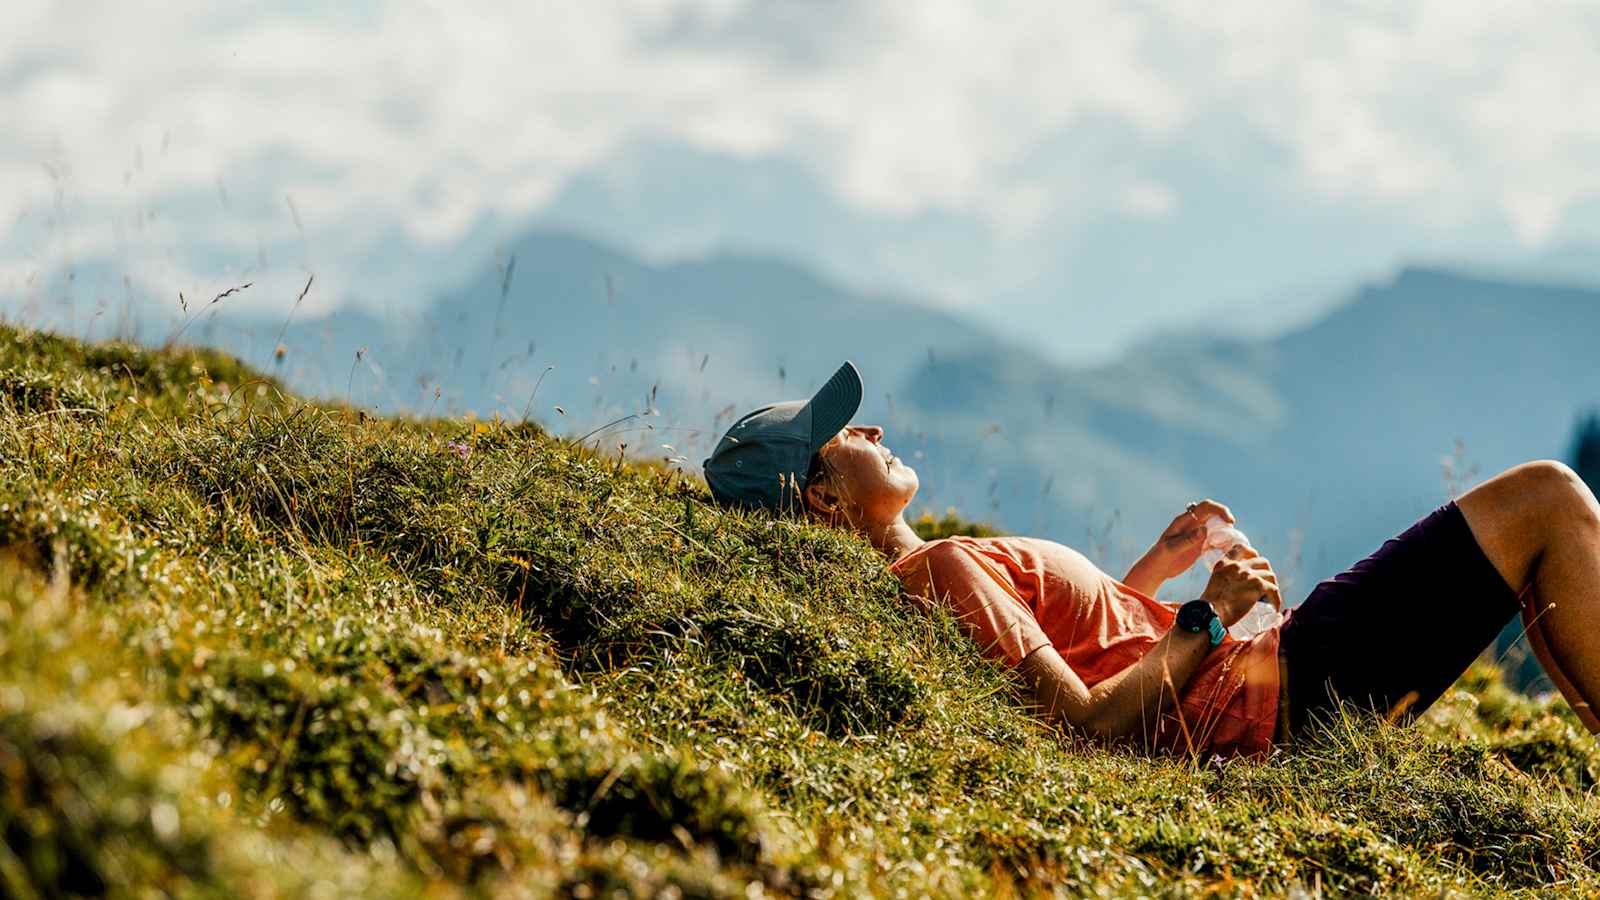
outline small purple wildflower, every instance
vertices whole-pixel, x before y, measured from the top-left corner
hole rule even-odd
[[[448,441],[447,447],[457,453],[462,460],[468,459],[473,449],[466,443],[455,441]]]

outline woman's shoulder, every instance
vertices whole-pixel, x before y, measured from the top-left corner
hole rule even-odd
[[[998,539],[991,537],[980,538],[964,535],[951,535],[949,536],[927,540],[897,560],[895,564],[915,557],[966,552],[983,549]]]
[[[954,535],[925,542],[916,549],[894,561],[890,567],[899,571],[919,560],[926,562],[957,559],[969,559],[974,556],[994,557],[1001,556],[1016,558],[1027,555],[1045,555],[1067,549],[1057,543],[1043,539],[1009,535],[977,537],[962,535]]]
[[[977,590],[1008,568],[995,557],[1005,551],[993,544],[994,538],[975,538],[964,536],[952,536],[928,541],[891,563],[889,571],[898,578],[905,589],[912,596],[932,596],[963,588]]]
[[[975,545],[979,539],[956,535],[926,541],[912,550],[890,562],[890,569],[898,573],[904,573],[920,564],[925,565],[936,564],[943,561],[975,552],[981,549]]]

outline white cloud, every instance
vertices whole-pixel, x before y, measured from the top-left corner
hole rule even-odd
[[[1128,186],[1123,195],[1123,208],[1126,213],[1134,217],[1150,219],[1162,219],[1171,216],[1178,207],[1178,197],[1168,185],[1155,181],[1138,181]]]
[[[1530,246],[1554,240],[1565,209],[1600,190],[1600,59],[1593,52],[1597,15],[1581,2],[1516,6],[1472,0],[1327,5],[1313,0],[1054,4],[949,0],[869,4],[736,0],[494,6],[390,4],[274,9],[204,3],[12,2],[0,10],[0,172],[8,174],[0,191],[0,229],[13,255],[45,267],[96,252],[120,252],[159,280],[219,277],[217,258],[294,283],[311,266],[330,295],[359,284],[365,292],[412,296],[472,262],[447,258],[462,236],[501,239],[550,198],[565,178],[640,136],[668,136],[735,155],[779,154],[806,162],[830,190],[858,208],[902,217],[929,210],[972,217],[995,231],[1008,284],[1050,266],[1060,230],[1112,215],[1161,220],[1185,210],[1186,188],[1141,168],[1141,158],[1180,153],[1191,144],[1225,157],[1235,141],[1262,141],[1286,153],[1287,185],[1324,203],[1385,204],[1434,231],[1494,218],[1508,222]],[[1115,123],[1142,154],[1061,161],[1060,135],[1088,120]],[[966,279],[962,290],[975,297],[999,284]],[[1224,121],[1252,131],[1218,133]]]

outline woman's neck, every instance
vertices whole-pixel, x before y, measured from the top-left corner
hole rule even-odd
[[[926,543],[905,520],[903,516],[898,516],[891,523],[870,525],[862,529],[872,545],[887,556],[892,563]]]

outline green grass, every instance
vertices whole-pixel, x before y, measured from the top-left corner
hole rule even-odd
[[[1600,756],[1563,705],[1508,693],[1491,667],[1477,667],[1419,728],[1401,729],[1353,718],[1260,763],[1154,758],[1084,745],[1033,720],[1006,674],[981,658],[948,617],[915,612],[869,546],[838,530],[717,510],[703,487],[663,468],[630,465],[524,426],[387,419],[298,399],[225,356],[187,348],[155,352],[0,328],[0,894],[44,897],[80,893],[451,895],[1002,895],[1051,889],[1070,894],[1598,892],[1596,782]],[[919,525],[942,535],[972,527],[950,514]]]

